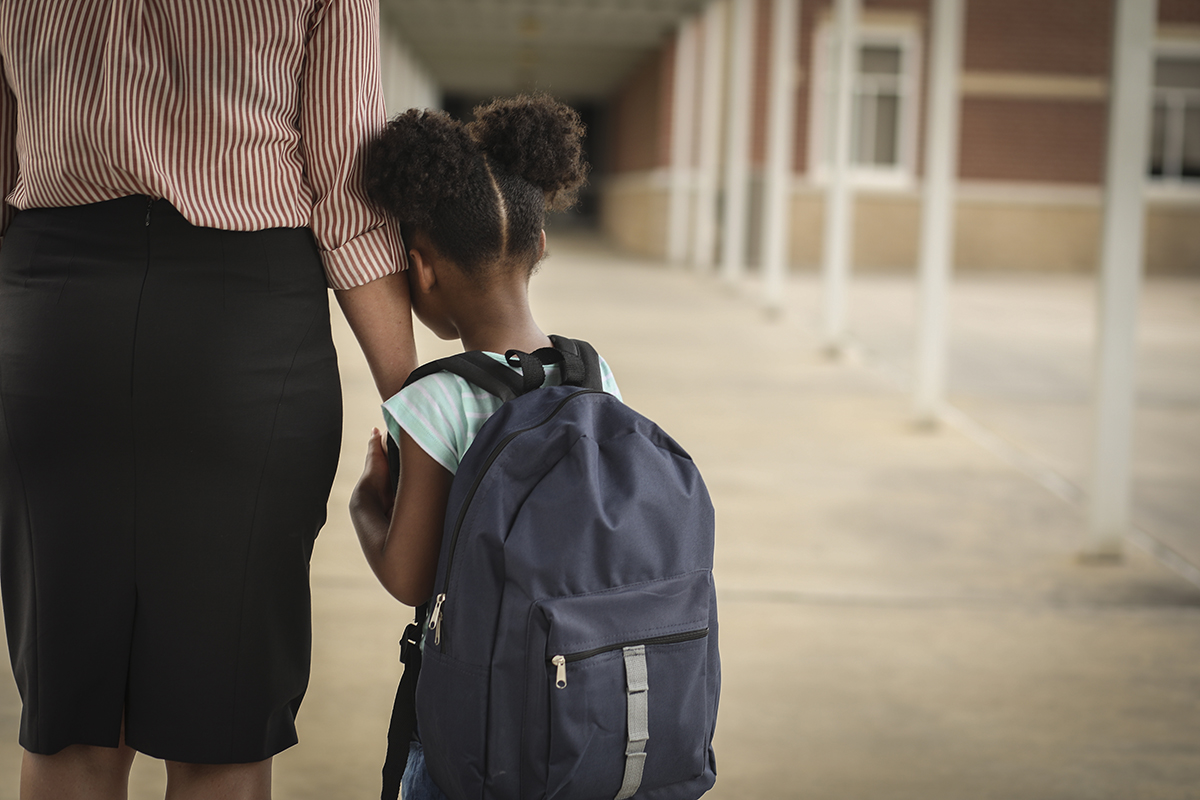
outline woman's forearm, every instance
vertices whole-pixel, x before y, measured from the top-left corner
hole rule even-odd
[[[334,292],[339,304],[362,349],[381,397],[385,399],[399,391],[408,375],[418,362],[413,337],[413,327],[407,280],[403,272],[393,274],[354,288]]]

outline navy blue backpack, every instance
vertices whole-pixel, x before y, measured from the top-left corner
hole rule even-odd
[[[720,682],[716,601],[713,582],[714,512],[705,486],[689,455],[657,426],[600,388],[599,359],[585,342],[552,336],[554,347],[527,354],[511,350],[508,359],[522,366],[522,376],[481,353],[466,353],[423,366],[409,381],[446,369],[505,400],[464,456],[452,485],[423,654],[418,646],[421,619],[407,630],[401,653],[406,666],[391,724],[383,797],[394,800],[412,732],[414,674],[416,723],[433,779],[452,800],[695,800],[715,783],[714,734]],[[560,363],[564,386],[542,387],[545,363]]]

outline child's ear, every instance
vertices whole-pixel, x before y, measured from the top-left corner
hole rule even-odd
[[[437,282],[436,272],[431,262],[425,258],[417,248],[411,248],[408,253],[409,269],[412,273],[420,290],[425,293],[429,292]]]
[[[537,260],[541,260],[544,257],[546,249],[546,244],[547,240],[545,231],[543,228],[540,232],[538,249]]]

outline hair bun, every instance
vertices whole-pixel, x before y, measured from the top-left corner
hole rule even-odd
[[[582,153],[582,144],[585,128],[575,110],[544,94],[535,94],[495,100],[475,109],[476,119],[466,127],[493,162],[509,173],[522,178],[545,193],[548,208],[563,209],[574,203],[575,193],[586,179],[588,168]]]
[[[376,203],[390,210],[399,220],[425,227],[429,227],[439,202],[457,196],[467,184],[471,168],[483,169],[478,146],[464,125],[441,111],[411,109],[393,118],[367,148],[364,166],[364,180],[368,195]]]

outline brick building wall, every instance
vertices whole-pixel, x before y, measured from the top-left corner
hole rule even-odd
[[[753,99],[751,105],[750,152],[750,165],[759,169],[765,161],[767,120],[767,100],[769,92],[769,81],[771,26],[771,0],[757,0],[755,11],[755,45],[753,53]]]
[[[672,84],[674,77],[675,42],[669,41],[636,67],[610,100],[607,162],[613,165],[611,174],[604,178],[604,187],[600,194],[601,225],[616,242],[630,250],[660,256],[664,253],[667,205],[663,173],[670,161]]]
[[[1103,0],[1008,0],[1002,3],[975,2],[968,5],[963,56],[964,90],[959,174],[963,179],[1098,184],[1102,181],[1107,107],[1105,89],[1111,56],[1112,24],[1111,3]]]
[[[1195,0],[1159,0],[1159,19],[1161,23],[1172,24],[1183,24],[1200,25],[1200,3]]]
[[[1097,185],[1103,180],[1104,142],[1108,108],[1104,100],[1048,99],[1031,99],[1020,97],[967,97],[962,102],[959,178],[967,180],[1020,181],[1040,183],[1072,183]]]
[[[670,108],[670,80],[673,74],[672,64],[674,44],[670,43],[661,50],[644,59],[616,93],[610,105],[610,126],[608,141],[612,143],[609,158],[615,172],[622,173],[653,169],[665,165],[669,156],[670,114],[663,111]]]
[[[1006,0],[1002,2],[976,1],[967,3],[963,60],[963,71],[1032,72],[1094,76],[1106,76],[1109,69],[1112,32],[1112,10],[1110,0]]]

